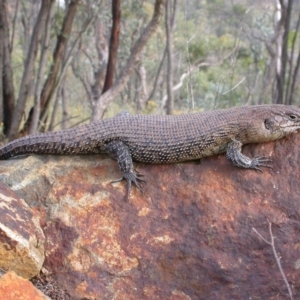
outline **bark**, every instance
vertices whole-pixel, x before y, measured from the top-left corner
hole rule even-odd
[[[15,31],[17,19],[19,4],[19,0],[17,0],[16,3],[15,13],[14,16],[12,26],[12,32],[10,46],[10,53],[12,53],[13,49],[14,39],[15,35]]]
[[[300,51],[298,54],[297,61],[293,74],[292,82],[291,86],[290,93],[288,100],[288,104],[292,105],[294,101],[294,99],[293,97],[297,81],[298,73],[299,73],[300,61]]]
[[[25,109],[25,105],[29,95],[31,84],[33,79],[34,65],[38,50],[38,42],[44,29],[45,24],[51,2],[51,0],[43,0],[35,26],[33,32],[26,61],[20,88],[19,93],[18,99],[13,115],[13,119],[8,135],[10,140],[17,136],[22,117]]]
[[[286,90],[286,101],[289,105],[293,104],[294,99],[293,98],[294,93],[300,65],[300,54],[298,51],[298,55],[296,65],[293,71],[293,65],[292,65],[294,61],[295,51],[297,51],[296,41],[298,40],[300,24],[300,15],[299,13],[295,30],[295,34],[293,38],[292,44],[291,57],[289,61],[290,61],[290,65]]]
[[[54,8],[55,0],[51,0],[46,23],[45,30],[42,40],[42,47],[40,57],[39,67],[37,76],[37,80],[35,85],[34,100],[34,105],[32,119],[30,126],[30,132],[28,133],[32,134],[36,132],[38,127],[38,123],[40,115],[40,98],[42,85],[44,76],[45,70],[46,61],[49,48],[50,34],[51,26],[54,12]]]
[[[166,2],[165,15],[166,37],[167,60],[167,96],[168,94],[167,102],[166,113],[170,115],[173,113],[174,105],[173,83],[173,53],[172,44],[173,38],[171,22],[171,7],[172,3],[171,0],[167,0]]]
[[[14,107],[15,105],[15,93],[13,79],[13,75],[11,61],[11,48],[9,40],[9,26],[7,18],[8,12],[7,14],[6,7],[6,0],[3,1],[5,7],[0,8],[2,13],[4,13],[4,32],[3,65],[2,81],[3,83],[3,113],[4,111],[3,120],[3,132],[6,136],[8,133],[8,131],[12,123]]]
[[[3,122],[4,117],[3,112],[4,114],[3,101],[3,83],[2,78],[3,70],[3,66],[4,58],[3,60],[4,54],[4,40],[5,32],[4,34],[5,28],[4,20],[5,16],[4,9],[5,9],[4,5],[3,0],[0,0],[0,75],[1,73],[0,82],[0,124],[4,123]]]
[[[51,99],[54,94],[56,90],[56,85],[59,73],[63,59],[65,49],[66,49],[72,28],[74,17],[75,17],[80,0],[72,0],[69,5],[65,16],[62,27],[61,32],[58,37],[57,43],[53,55],[53,63],[50,70],[49,75],[44,85],[42,90],[40,104],[41,102],[41,114],[40,119],[44,119],[48,109]]]
[[[146,44],[153,34],[157,28],[162,14],[162,8],[164,4],[164,0],[156,0],[155,3],[154,12],[151,20],[144,30],[132,49],[131,54],[126,64],[119,77],[114,84],[110,89],[100,96],[94,104],[91,120],[93,122],[102,118],[105,111],[108,106],[118,95],[123,89],[127,83],[136,66],[138,61],[139,55],[144,48]]]
[[[9,32],[9,26],[7,18],[8,13],[7,8],[7,4],[6,0],[1,0],[0,3],[0,75],[1,73],[0,82],[0,123],[3,124],[3,133],[6,135],[12,120],[12,115],[15,101],[14,94],[14,90],[12,74],[11,63],[10,51]]]
[[[112,14],[113,22],[110,43],[109,52],[109,56],[105,81],[102,93],[104,93],[113,85],[113,81],[115,73],[117,58],[117,53],[119,44],[120,24],[121,15],[120,4],[120,0],[116,0],[112,1]]]
[[[279,49],[278,54],[279,65],[277,69],[276,79],[277,81],[277,99],[276,103],[281,104],[286,103],[284,91],[285,87],[286,68],[288,59],[288,49],[287,51],[288,43],[288,37],[290,26],[292,6],[292,0],[289,0],[286,7],[284,0],[279,0],[281,8],[281,14],[280,24],[282,24],[284,32],[283,31],[283,36],[281,40],[281,45],[277,48]]]

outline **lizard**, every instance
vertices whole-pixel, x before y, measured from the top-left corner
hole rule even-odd
[[[118,162],[119,167],[122,173],[122,177],[112,182],[117,182],[125,179],[127,183],[127,200],[130,194],[132,183],[142,192],[140,183],[144,181],[142,175],[134,169],[133,161],[158,164],[165,163],[173,163],[199,159],[226,152],[226,157],[237,167],[256,170],[262,172],[262,167],[271,168],[272,160],[264,156],[248,157],[242,153],[242,146],[251,143],[262,143],[277,140],[300,130],[300,109],[294,106],[274,104],[245,106],[173,116],[169,115],[131,115],[125,112],[120,114],[113,118],[102,120],[76,127],[59,131],[34,134],[17,139],[0,148],[0,160],[8,159],[15,156],[29,154],[62,154],[73,155],[106,153]]]

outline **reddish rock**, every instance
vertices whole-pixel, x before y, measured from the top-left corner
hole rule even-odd
[[[0,182],[0,256],[0,269],[5,270],[13,270],[19,275],[26,278],[30,278],[38,274],[42,267],[44,260],[44,236],[41,228],[39,224],[39,220],[37,216],[30,208],[16,193],[12,191],[6,186]]]
[[[10,300],[51,300],[46,296],[42,292],[35,288],[31,282],[21,277],[17,276],[14,272],[10,271],[4,275],[0,278],[0,293],[1,299]]]
[[[295,298],[300,296],[300,237],[299,233],[300,203],[300,134],[272,143],[244,146],[244,153],[250,156],[259,155],[270,156],[273,160],[273,169],[265,169],[263,174],[250,170],[239,169],[231,165],[223,155],[203,159],[201,163],[195,162],[167,165],[156,165],[136,164],[139,171],[144,174],[147,181],[142,195],[137,189],[133,189],[129,202],[125,202],[125,183],[109,184],[120,175],[117,164],[106,156],[67,157],[41,156],[2,162],[0,179],[7,184],[30,204],[46,209],[45,219],[41,221],[46,239],[46,258],[44,266],[53,276],[60,287],[67,290],[75,299],[168,299],[173,300],[208,299],[284,299],[288,297],[288,293],[276,263],[271,247],[254,232],[254,227],[266,240],[270,240],[267,220],[271,221],[277,252]],[[22,177],[18,177],[17,169],[22,170]],[[35,191],[39,191],[38,198]]]

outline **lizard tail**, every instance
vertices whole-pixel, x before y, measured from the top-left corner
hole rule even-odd
[[[0,160],[4,160],[13,157],[21,155],[32,154],[51,154],[64,155],[73,154],[71,155],[79,154],[98,153],[103,152],[96,149],[100,148],[87,137],[84,138],[71,130],[65,131],[51,132],[27,136],[13,141],[0,148]]]

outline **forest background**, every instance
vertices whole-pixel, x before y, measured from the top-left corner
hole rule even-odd
[[[59,0],[0,0],[0,71],[2,75],[0,82],[0,119],[2,138],[11,140],[21,135],[63,129],[107,117],[111,117],[124,110],[134,113],[177,114],[243,105],[278,103],[299,105],[299,84],[300,46],[299,32],[300,20],[300,0],[294,0],[142,0]]]

